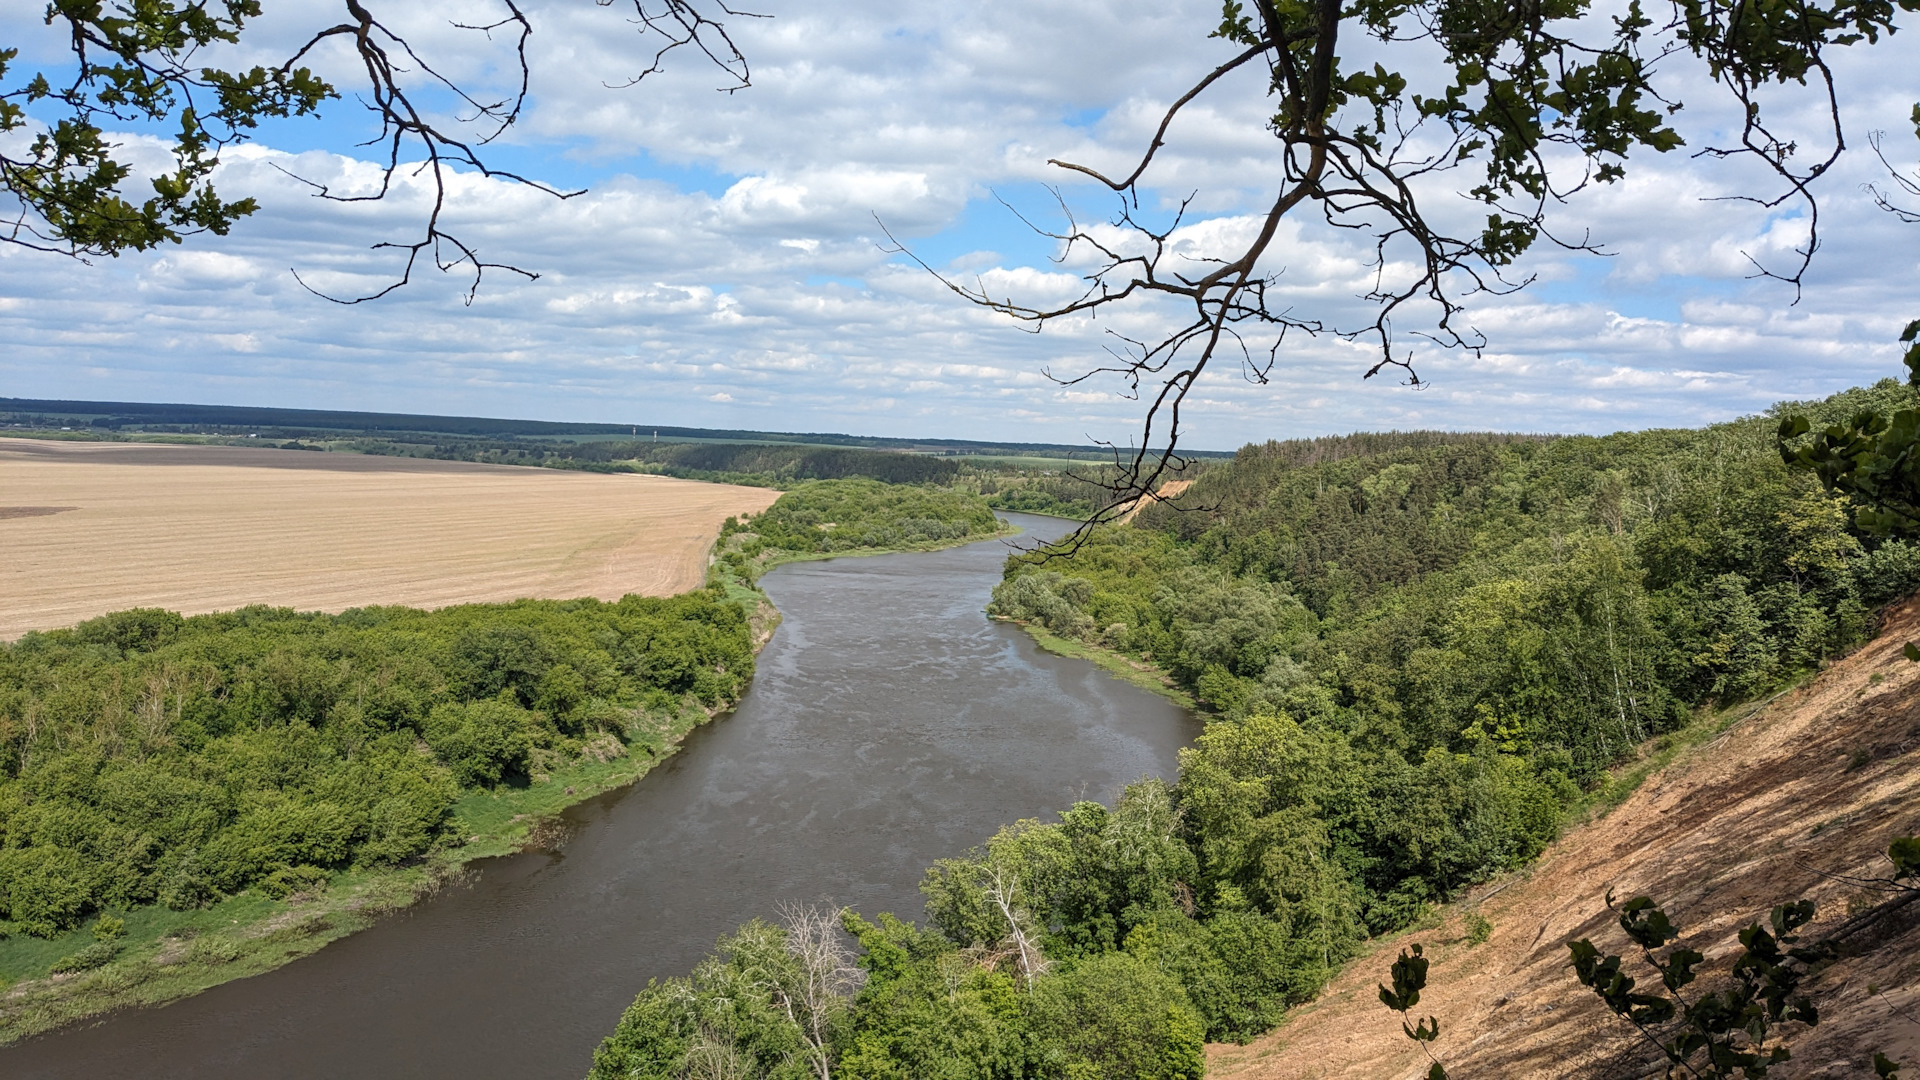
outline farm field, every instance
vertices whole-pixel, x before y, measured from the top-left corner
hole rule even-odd
[[[131,607],[162,607],[190,614],[260,603],[329,612],[376,603],[426,607],[517,599],[670,595],[702,584],[707,550],[727,515],[756,513],[774,502],[777,491],[639,475],[614,475],[247,447],[173,446],[4,439],[0,452],[0,641]]]

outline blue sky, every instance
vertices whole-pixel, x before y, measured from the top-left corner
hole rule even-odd
[[[1114,167],[1143,147],[1161,108],[1223,55],[1211,0],[981,0],[968,6],[778,0],[757,7],[775,17],[736,24],[756,85],[733,95],[688,56],[639,87],[611,89],[652,54],[615,8],[557,0],[531,4],[534,107],[489,160],[584,196],[563,202],[509,184],[463,179],[451,220],[490,257],[540,271],[538,282],[492,277],[469,308],[460,281],[433,274],[378,304],[342,309],[303,292],[290,271],[341,291],[380,283],[394,264],[370,245],[410,234],[423,203],[417,186],[371,208],[317,203],[274,166],[341,185],[368,182],[365,117],[353,101],[334,102],[320,122],[274,123],[222,167],[223,192],[259,197],[263,210],[228,236],[91,266],[0,248],[0,395],[278,405],[939,437],[1127,441],[1140,412],[1111,382],[1061,387],[1044,377],[1097,365],[1108,326],[1147,335],[1164,312],[1031,334],[961,302],[918,268],[882,249],[881,220],[932,265],[1026,298],[1065,296],[1074,274],[997,199],[1054,225],[1051,184],[1091,219],[1110,213],[1110,197],[1044,164],[1056,155]],[[1892,224],[1860,188],[1885,176],[1872,154],[1854,151],[1825,185],[1826,247],[1800,303],[1778,284],[1750,280],[1742,251],[1779,257],[1797,236],[1791,215],[1709,200],[1752,183],[1737,167],[1675,154],[1633,161],[1630,181],[1584,195],[1563,211],[1563,228],[1588,228],[1616,254],[1606,259],[1537,252],[1523,269],[1540,280],[1517,297],[1476,300],[1468,313],[1490,342],[1483,356],[1424,356],[1425,390],[1361,379],[1366,354],[1330,340],[1290,342],[1268,386],[1226,368],[1196,389],[1189,436],[1202,448],[1229,448],[1249,440],[1391,427],[1587,431],[1710,422],[1897,373],[1893,336],[1908,317],[1918,232]],[[1148,201],[1199,192],[1190,244],[1225,243],[1275,181],[1259,86],[1229,82],[1174,130]],[[1842,57],[1841,86],[1853,144],[1884,128],[1896,162],[1920,158],[1904,118],[1920,90],[1905,33],[1883,47]],[[1366,282],[1352,238],[1304,225],[1287,231],[1270,262],[1289,301],[1351,316]],[[438,65],[480,86],[497,77],[501,58],[448,24],[485,16],[489,0],[389,5]],[[266,60],[333,11],[331,0],[289,0],[273,7],[253,47]],[[1703,145],[1731,116],[1711,89],[1682,84],[1690,144]],[[58,61],[58,46],[25,8],[0,20],[28,63]],[[1473,207],[1438,189],[1439,213],[1471,216]]]

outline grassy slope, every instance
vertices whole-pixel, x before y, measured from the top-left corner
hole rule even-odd
[[[1116,651],[1057,636],[1039,624],[1007,620],[1014,622],[1031,635],[1042,649],[1066,657],[1088,661],[1123,681],[1166,698],[1185,709],[1194,710],[1199,707],[1192,695],[1176,685],[1171,676],[1154,665],[1130,658]]]

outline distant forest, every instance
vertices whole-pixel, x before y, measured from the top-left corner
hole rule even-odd
[[[450,436],[399,442],[450,443],[460,439],[543,440],[616,436],[656,442],[731,442],[831,446],[944,454],[1044,454],[1052,456],[1104,457],[1104,452],[1087,446],[952,439],[907,439],[827,433],[788,433],[733,429],[708,429],[638,423],[577,423],[492,418],[231,406],[0,398],[0,425],[58,430],[67,427],[107,432],[203,433],[285,439],[333,439],[356,435],[396,438],[403,436]]]
[[[648,472],[690,479],[774,487],[810,480],[862,478],[900,484],[943,484],[955,478],[961,467],[952,459],[904,452],[776,444],[609,441],[575,443],[468,441],[435,444],[365,439],[344,443],[341,448],[355,452],[605,472]]]

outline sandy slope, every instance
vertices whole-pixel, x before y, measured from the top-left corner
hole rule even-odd
[[[0,438],[0,640],[133,606],[158,606],[191,613],[262,603],[331,611],[373,603],[427,606],[533,597],[667,595],[698,586],[704,578],[705,554],[727,515],[758,512],[778,497],[775,491],[670,479],[270,449],[54,442]]]
[[[1645,893],[1659,901],[1715,970],[1723,970],[1739,929],[1780,902],[1807,895],[1821,905],[1813,933],[1830,933],[1882,897],[1822,876],[1820,872],[1880,876],[1890,869],[1882,854],[1891,838],[1920,832],[1920,667],[1899,655],[1903,643],[1920,637],[1920,599],[1892,611],[1880,637],[1802,689],[1784,696],[1651,779],[1610,815],[1571,831],[1522,878],[1494,883],[1449,912],[1444,927],[1387,940],[1278,1031],[1246,1047],[1210,1047],[1210,1077],[1256,1080],[1332,1077],[1405,1079],[1425,1075],[1426,1063],[1375,995],[1393,956],[1409,941],[1423,941],[1436,958],[1418,1011],[1438,1016],[1444,1033],[1436,1048],[1455,1079],[1661,1075],[1627,1029],[1572,979],[1565,942],[1588,935],[1606,951],[1627,954],[1628,946],[1602,901],[1610,887],[1622,898]],[[1773,1076],[1870,1077],[1865,1063],[1875,1048],[1920,1069],[1920,904],[1912,904],[1847,936],[1848,956],[1809,984],[1824,1021],[1793,1040],[1794,1061]],[[1465,912],[1475,907],[1495,928],[1486,943],[1471,947],[1465,942]]]

